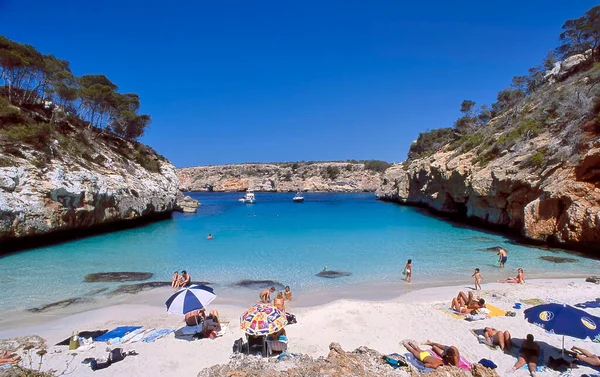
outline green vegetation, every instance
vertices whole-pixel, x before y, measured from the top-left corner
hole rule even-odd
[[[0,129],[0,134],[6,137],[9,141],[16,142],[22,142],[30,144],[39,150],[47,149],[50,142],[50,138],[54,130],[54,125],[47,123],[35,123],[30,125],[17,124]]]
[[[324,179],[335,180],[339,176],[340,172],[340,171],[339,167],[329,165],[326,169],[322,171],[322,174],[321,174]]]
[[[530,167],[538,168],[542,168],[544,165],[546,160],[545,156],[547,152],[547,148],[541,148],[541,149],[537,151],[531,156],[529,158],[526,162],[526,165]]]
[[[454,130],[451,128],[443,128],[420,133],[416,141],[411,144],[408,154],[409,159],[414,159],[430,155],[434,153],[446,144],[452,141],[456,138]]]
[[[134,93],[119,94],[117,85],[113,83],[104,75],[84,75],[78,78],[72,73],[69,62],[50,55],[42,54],[30,45],[20,44],[0,35],[0,82],[3,86],[0,91],[0,115],[0,127],[7,124],[26,123],[19,111],[8,106],[12,104],[25,108],[34,109],[39,113],[53,119],[59,114],[79,117],[89,127],[96,127],[128,139],[135,139],[143,135],[145,129],[150,123],[150,115],[138,114],[140,106],[139,96]]]
[[[368,160],[363,162],[364,166],[365,169],[368,170],[378,172],[383,172],[388,168],[392,165],[391,164],[385,161],[377,160]]]
[[[537,136],[545,130],[545,127],[539,123],[531,119],[526,119],[520,123],[517,127],[511,130],[504,134],[499,138],[497,143],[503,147],[503,149],[506,149],[513,145],[520,140],[533,138]]]

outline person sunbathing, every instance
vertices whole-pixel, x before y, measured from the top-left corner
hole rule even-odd
[[[424,344],[431,346],[433,351],[441,357],[442,357],[444,364],[448,365],[459,366],[460,356],[458,349],[454,346],[448,346],[438,343],[427,340]]]
[[[570,349],[576,352],[570,354],[578,360],[595,367],[600,367],[600,356],[596,355],[585,349],[579,347],[574,346]]]
[[[197,310],[193,310],[185,314],[185,319],[186,325],[191,326],[196,326],[201,323],[204,320],[205,316],[205,308]]]
[[[528,334],[526,340],[522,344],[519,353],[517,362],[511,370],[513,373],[527,363],[531,377],[536,375],[536,370],[541,350],[539,345],[534,341],[534,337],[532,334]]]
[[[435,357],[428,351],[424,351],[415,344],[409,341],[401,342],[405,348],[416,358],[422,362],[426,368],[436,369],[444,365],[443,361]]]
[[[470,314],[478,309],[485,308],[485,300],[481,298],[477,301],[474,300],[470,291],[468,297],[461,291],[458,296],[452,299],[450,309],[463,314]]]
[[[510,350],[512,345],[511,334],[507,331],[500,331],[490,327],[484,327],[484,336],[488,344],[500,346],[501,350]]]
[[[21,357],[14,353],[10,353],[6,351],[1,354],[0,355],[0,366],[15,364],[16,364],[21,361]]]
[[[221,331],[221,326],[219,318],[219,313],[215,310],[211,310],[209,314],[204,321],[203,326],[203,334],[205,337],[209,337],[214,330],[215,333]]]
[[[524,272],[522,268],[520,268],[519,267],[517,276],[515,278],[511,277],[510,277],[503,281],[499,280],[498,281],[498,282],[503,283],[510,283],[523,284],[525,283]]]

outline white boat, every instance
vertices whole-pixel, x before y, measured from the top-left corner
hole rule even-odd
[[[248,204],[254,204],[256,200],[255,201],[255,196],[254,192],[246,192],[245,196],[239,199],[239,201]]]
[[[293,197],[293,201],[296,202],[302,202],[304,201],[304,197],[300,195],[300,192],[297,192],[295,196]]]

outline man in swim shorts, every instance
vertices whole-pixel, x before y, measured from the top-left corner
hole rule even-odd
[[[424,351],[415,344],[409,341],[401,342],[405,348],[416,358],[422,362],[426,368],[430,368],[435,369],[444,365],[443,361],[431,355],[430,351]]]
[[[499,258],[500,268],[504,268],[507,260],[507,250],[501,247],[498,247],[498,255],[500,256]]]

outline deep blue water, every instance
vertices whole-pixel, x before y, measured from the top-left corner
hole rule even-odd
[[[170,280],[174,270],[187,269],[195,280],[209,281],[224,286],[243,279],[273,279],[292,286],[295,291],[304,291],[358,283],[382,283],[400,281],[401,271],[408,258],[413,258],[414,280],[438,283],[468,281],[474,267],[479,267],[486,281],[515,274],[517,266],[524,268],[528,277],[557,276],[591,273],[600,269],[600,261],[577,257],[576,263],[556,264],[538,259],[543,255],[560,255],[564,253],[511,244],[505,237],[461,227],[424,214],[413,208],[377,201],[373,194],[347,194],[307,193],[305,203],[292,203],[293,194],[256,193],[257,203],[253,205],[238,203],[239,193],[192,193],[202,204],[197,214],[175,214],[173,219],[138,228],[86,238],[58,245],[13,254],[0,258],[0,310],[30,307],[84,294],[94,289],[119,285],[103,283],[82,283],[87,273],[107,271],[149,271],[155,274],[151,280]],[[500,244],[510,251],[506,270],[500,271],[495,253],[480,250]],[[351,276],[333,280],[315,277],[324,265],[330,270],[350,271]],[[215,236],[212,241],[205,238],[210,232]]]

